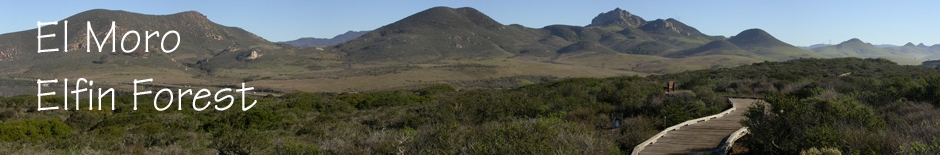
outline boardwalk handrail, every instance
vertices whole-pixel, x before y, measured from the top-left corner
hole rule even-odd
[[[717,114],[703,117],[683,122],[667,128],[655,135],[649,139],[635,146],[631,155],[637,155],[644,149],[649,145],[654,143],[660,138],[666,135],[668,132],[677,130],[682,127],[694,124],[700,122],[709,120],[721,117],[735,111],[736,108],[729,97],[727,102],[733,106],[729,109]]]
[[[736,140],[737,140],[745,135],[749,133],[748,127],[742,127],[727,137],[715,151],[719,154],[725,155],[726,154],[730,151],[734,144]]]

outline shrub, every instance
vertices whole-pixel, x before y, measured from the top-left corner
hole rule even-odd
[[[16,116],[17,112],[15,110],[11,109],[6,109],[2,111],[0,111],[0,122],[13,119]]]
[[[96,114],[86,111],[74,111],[70,116],[65,122],[67,124],[74,129],[76,129],[80,131],[86,131],[90,129],[92,127],[100,122],[103,118],[100,116]]]
[[[813,147],[807,150],[804,150],[800,152],[800,155],[841,155],[842,153],[838,149],[834,148],[826,148],[818,149],[815,147]]]
[[[44,120],[32,120],[16,121],[0,123],[0,140],[5,141],[32,140],[48,138],[61,137],[70,134],[72,130],[68,125],[56,119],[46,119]]]
[[[241,155],[246,154],[251,154],[254,152],[265,149],[270,143],[265,134],[254,129],[242,130],[225,129],[214,133],[212,137],[213,139],[209,147],[217,150],[221,154],[237,154]]]
[[[246,129],[274,129],[278,127],[281,123],[282,116],[278,114],[271,111],[266,111],[255,110],[251,111],[229,113],[229,115],[221,117],[202,126],[208,131],[214,131],[220,129],[226,129],[230,128],[243,130]]]

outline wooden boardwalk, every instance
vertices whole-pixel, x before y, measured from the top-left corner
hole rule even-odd
[[[759,101],[754,99],[739,99],[733,98],[729,99],[736,109],[730,113],[721,117],[697,123],[682,127],[677,130],[668,132],[662,137],[655,142],[645,147],[639,154],[712,154],[712,151],[720,144],[722,140],[743,126],[738,122],[744,119],[743,113],[747,111],[747,108],[753,105]]]

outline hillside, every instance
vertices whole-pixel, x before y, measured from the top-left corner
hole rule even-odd
[[[450,58],[494,57],[498,56],[505,57],[517,54],[527,44],[534,44],[537,48],[538,39],[541,34],[531,29],[517,26],[506,26],[490,18],[486,15],[472,8],[457,8],[435,7],[415,14],[393,23],[379,28],[351,41],[336,46],[336,48],[346,53],[347,60],[354,62],[387,61],[402,63],[419,63]]]
[[[359,37],[371,31],[348,31],[338,35],[331,38],[310,38],[312,37],[304,38],[300,38],[292,41],[278,42],[281,43],[291,45],[297,47],[319,47],[330,46],[342,43]]]
[[[388,25],[384,26],[361,37],[343,44],[337,45],[337,49],[347,54],[347,61],[357,63],[381,62],[386,63],[421,63],[447,59],[466,58],[518,57],[523,58],[539,57],[546,58],[557,57],[560,51],[570,51],[563,48],[580,43],[591,42],[605,47],[603,51],[612,50],[620,53],[663,56],[675,56],[674,52],[696,48],[716,40],[724,40],[724,37],[705,35],[693,27],[674,19],[661,19],[646,21],[640,17],[619,9],[599,14],[587,27],[564,25],[551,25],[538,29],[527,28],[520,25],[502,25],[480,12],[471,8],[455,8],[437,7],[420,12]]]
[[[669,57],[687,57],[709,55],[733,55],[753,57],[757,57],[756,53],[749,52],[742,49],[730,42],[726,40],[716,40],[702,46],[693,49],[689,49],[667,55]]]
[[[883,49],[875,47],[875,46],[868,43],[862,42],[860,39],[854,38],[836,45],[820,47],[812,49],[814,51],[818,54],[828,57],[846,57],[850,56],[864,58],[879,57],[888,56],[892,55],[892,54]]]
[[[592,20],[591,24],[588,25],[588,27],[595,26],[607,26],[630,27],[638,27],[646,24],[647,21],[640,17],[632,14],[626,11],[619,8],[614,9],[605,13],[601,13]]]
[[[798,57],[813,57],[812,53],[806,54],[762,31],[746,31],[729,39],[722,36],[710,36],[675,19],[658,19],[649,21],[620,9],[598,14],[589,26],[552,25],[541,28],[531,28],[520,25],[505,25],[472,8],[435,7],[416,13],[338,45],[313,48],[297,47],[272,43],[238,28],[219,25],[195,11],[166,15],[146,15],[121,11],[93,10],[70,16],[70,51],[83,51],[81,27],[73,24],[82,21],[92,21],[96,33],[105,29],[107,21],[116,21],[118,35],[130,30],[180,31],[182,44],[176,52],[97,53],[63,52],[38,54],[24,50],[34,46],[35,30],[0,35],[4,42],[0,47],[0,65],[9,66],[0,69],[0,79],[85,77],[115,83],[150,77],[165,84],[223,86],[236,82],[251,82],[259,88],[281,92],[305,91],[316,92],[341,92],[399,88],[445,83],[468,83],[481,84],[480,80],[495,80],[500,85],[488,85],[484,88],[498,88],[516,86],[527,82],[519,81],[507,82],[518,77],[602,77],[672,73],[692,70],[725,68],[759,62],[792,59]],[[48,33],[57,32],[57,26],[48,26],[42,29]],[[57,38],[44,40],[52,43],[62,41]],[[468,88],[480,88],[480,85],[462,85]],[[160,48],[152,43],[149,48],[155,51]],[[51,48],[57,44],[42,44]],[[89,76],[88,72],[103,73]]]
[[[918,59],[926,57],[932,53],[926,46],[921,47],[909,43],[908,45],[896,47],[888,47],[880,48],[869,43],[866,43],[857,38],[853,38],[836,45],[826,46],[811,49],[816,53],[828,57],[836,58],[837,57],[848,57],[871,58],[885,58],[901,64],[910,65],[916,65],[921,63],[923,61]]]
[[[820,57],[818,54],[798,48],[787,43],[780,41],[765,31],[760,29],[750,29],[741,32],[738,34],[728,39],[728,41],[745,50],[750,51],[762,56],[778,60],[785,60],[810,57]]]
[[[263,154],[391,154],[405,152],[424,152],[434,154],[553,154],[624,154],[665,128],[688,120],[718,113],[728,108],[727,96],[745,96],[762,97],[772,105],[770,111],[760,107],[745,111],[747,121],[740,122],[752,132],[739,141],[735,148],[762,154],[786,153],[792,155],[821,145],[848,154],[872,153],[877,154],[907,153],[916,154],[935,154],[940,151],[936,137],[940,131],[938,98],[933,97],[940,85],[940,70],[918,66],[902,66],[883,59],[840,58],[836,59],[801,59],[782,62],[766,62],[722,69],[703,70],[643,77],[634,76],[603,78],[574,78],[527,85],[510,89],[459,90],[445,83],[406,90],[385,90],[354,93],[291,93],[276,97],[254,97],[261,103],[248,111],[226,111],[198,112],[190,109],[158,111],[146,106],[139,110],[131,110],[133,95],[124,94],[117,97],[117,110],[52,112],[35,112],[35,96],[0,97],[0,131],[23,131],[19,132],[0,132],[0,147],[0,154],[63,152],[89,152],[109,154],[156,153],[232,154],[249,152]],[[662,84],[675,80],[687,93],[666,96],[662,91]],[[61,104],[62,97],[50,97],[46,102],[50,104]],[[55,147],[64,144],[82,144],[74,147]],[[143,102],[150,102],[152,97],[146,96]]]
[[[169,71],[181,74],[199,74],[198,69],[194,69],[192,65],[201,60],[211,59],[221,56],[244,54],[245,50],[239,51],[224,49],[242,49],[275,50],[279,47],[251,33],[239,28],[223,26],[210,21],[202,14],[192,11],[168,15],[146,15],[122,11],[106,10],[91,10],[65,18],[69,21],[68,34],[68,52],[36,53],[36,29],[0,35],[0,41],[7,44],[0,47],[0,51],[7,54],[0,59],[0,65],[5,66],[0,70],[0,74],[33,77],[66,76],[70,77],[82,75],[74,71],[92,71],[112,68],[106,73],[115,74],[129,70],[123,70],[134,68],[134,72],[154,73]],[[118,42],[113,50],[112,45],[115,41],[108,41],[98,53],[94,43],[86,48],[85,21],[90,22],[95,33],[102,38],[110,27],[111,21],[116,22],[116,35],[124,34],[131,30],[136,30],[143,35],[144,31],[159,31],[163,33],[172,30],[179,32],[180,43],[178,48],[170,54],[162,52],[158,39],[151,39],[148,47],[144,47],[144,42],[139,43],[141,47],[130,54],[123,53]],[[60,25],[52,25],[43,27],[43,33],[55,33],[60,37],[43,39],[43,49],[58,48],[64,50],[61,44],[64,40],[63,22],[59,21]],[[170,42],[177,37],[172,35],[167,37],[167,44],[165,48],[169,49],[174,46],[175,42]],[[124,42],[128,48],[135,42],[130,38]],[[215,66],[221,68],[228,68],[236,66]],[[86,53],[90,46],[94,52]],[[108,60],[102,61],[106,56]]]

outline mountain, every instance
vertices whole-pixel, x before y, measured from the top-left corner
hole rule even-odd
[[[854,38],[836,45],[816,48],[812,49],[815,53],[828,57],[849,57],[872,58],[883,57],[887,56],[891,56],[892,54],[883,49],[876,47],[871,44],[863,42],[860,39]]]
[[[820,57],[813,52],[800,49],[776,39],[768,33],[759,29],[747,30],[732,38],[705,35],[693,27],[671,18],[646,21],[641,17],[619,9],[600,14],[592,20],[592,24],[586,27],[563,25],[552,25],[537,29],[528,28],[520,25],[504,25],[471,8],[459,8],[435,7],[412,15],[388,25],[381,27],[358,38],[334,47],[346,54],[346,61],[354,63],[377,62],[410,63],[421,63],[449,59],[472,58],[513,57],[554,57],[574,51],[584,52],[589,50],[574,47],[589,47],[597,52],[607,52],[612,51],[628,54],[650,55],[677,58],[704,55],[731,55],[749,57],[756,59],[785,60],[803,57]],[[727,39],[727,43],[714,41]],[[724,46],[728,43],[735,46]],[[713,44],[702,48],[709,43]]]
[[[895,55],[902,57],[915,58],[921,58],[928,57],[932,55],[938,54],[939,51],[932,51],[928,48],[930,47],[923,46],[919,46],[909,42],[905,44],[905,45],[897,47],[890,47],[884,48],[885,50],[890,52]]]
[[[91,21],[95,32],[102,36],[111,20],[117,23],[117,34],[123,34],[131,30],[144,31],[179,31],[181,43],[174,53],[159,52],[160,45],[151,40],[150,45],[131,53],[115,52],[70,52],[34,53],[36,30],[32,30],[0,35],[0,78],[43,78],[83,77],[111,81],[122,81],[151,77],[162,83],[224,86],[232,83],[249,81],[257,87],[278,91],[330,91],[335,92],[358,91],[444,83],[464,83],[471,81],[500,79],[517,76],[582,77],[600,77],[670,73],[691,70],[729,67],[770,60],[784,60],[802,57],[816,57],[815,53],[799,49],[778,40],[766,32],[758,29],[747,30],[733,37],[710,36],[675,19],[660,19],[649,21],[620,9],[600,14],[587,26],[552,25],[541,28],[531,28],[520,25],[505,25],[472,8],[434,7],[411,15],[350,40],[333,46],[309,48],[275,44],[239,28],[220,25],[195,11],[166,15],[146,15],[122,11],[92,10],[69,17],[69,51],[81,51],[85,50],[83,26],[76,26],[85,21]],[[43,48],[55,48],[65,41],[60,38],[43,39]],[[43,33],[62,33],[60,25],[43,26]],[[110,46],[106,45],[104,51],[111,51]],[[176,40],[173,35],[166,40]],[[125,40],[126,44],[136,40]]]
[[[809,51],[801,49],[779,40],[768,33],[760,29],[750,29],[741,32],[738,34],[728,39],[728,41],[745,50],[753,52],[759,55],[777,60],[786,60],[807,57],[819,57],[819,55]]]
[[[279,42],[280,43],[288,44],[297,47],[319,47],[330,46],[338,44],[352,40],[361,36],[371,31],[348,31],[344,33],[328,39],[326,38],[312,38],[310,37],[306,38],[302,38],[295,40],[291,41]]]
[[[912,65],[921,63],[915,58],[921,57],[925,57],[924,51],[910,51],[919,48],[912,44],[904,47],[913,47],[913,49],[908,49],[897,47],[890,47],[880,48],[869,43],[866,43],[856,38],[851,39],[836,45],[822,47],[811,49],[816,53],[823,56],[832,58],[841,57],[877,58],[885,58],[900,64]]]
[[[525,50],[530,51],[555,51],[539,47],[539,38],[545,35],[538,31],[520,26],[509,26],[503,25],[473,8],[462,8],[435,7],[420,12],[388,25],[381,27],[358,38],[336,46],[336,48],[346,53],[348,61],[357,62],[384,61],[388,62],[409,63],[425,62],[450,58],[489,57],[496,56],[511,56]],[[531,44],[533,48],[525,48]]]
[[[683,23],[671,18],[665,20],[659,19],[649,22],[638,28],[644,31],[649,33],[653,33],[671,35],[678,35],[692,37],[702,37],[707,35],[700,32],[696,29]]]
[[[647,21],[640,17],[632,14],[626,11],[619,8],[613,10],[605,13],[601,13],[592,20],[591,24],[588,25],[588,27],[595,26],[609,26],[630,27],[638,27],[646,24]]]
[[[219,65],[213,65],[212,68],[223,68],[240,67],[232,64],[238,55],[243,55],[247,52],[258,51],[268,56],[277,55],[267,53],[280,47],[240,28],[223,26],[211,21],[204,15],[195,11],[190,11],[167,15],[147,15],[123,11],[97,9],[78,13],[63,20],[69,21],[67,35],[63,29],[65,24],[60,20],[58,25],[50,25],[42,27],[43,34],[56,33],[56,37],[42,39],[42,49],[59,48],[63,51],[37,54],[36,29],[22,31],[0,35],[0,67],[0,74],[33,77],[67,76],[72,77],[102,70],[110,70],[105,73],[116,74],[126,71],[131,72],[151,72],[155,73],[166,72],[157,70],[173,70],[170,74],[200,74],[198,61],[220,58],[232,59],[224,61],[217,61]],[[109,40],[98,53],[95,43],[90,43],[86,48],[86,22],[92,24],[91,28],[101,40],[111,27],[112,20],[115,24],[115,38],[119,39],[129,31],[135,30],[144,38],[145,33],[160,32],[159,36],[152,38],[147,41],[136,41],[130,34],[127,40],[123,40],[128,49],[137,42],[140,47],[129,53],[122,52],[119,41]],[[160,41],[162,37],[166,37],[166,49],[178,46],[172,53],[161,52]],[[178,36],[167,34],[171,30],[178,31]],[[63,47],[64,38],[68,40],[67,46]],[[89,48],[94,52],[84,52]],[[181,41],[176,45],[175,39]],[[113,49],[112,44],[117,45]],[[65,48],[70,52],[64,52]]]

